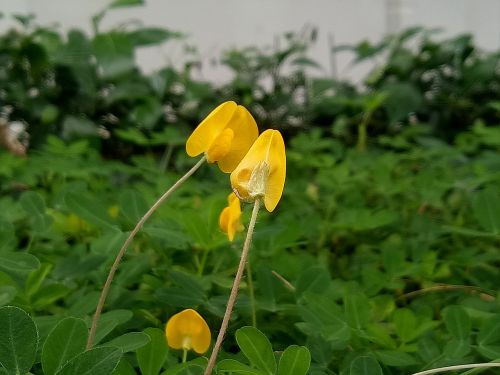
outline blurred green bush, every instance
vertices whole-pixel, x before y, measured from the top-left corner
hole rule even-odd
[[[397,135],[405,128],[417,123],[428,125],[432,134],[449,142],[461,131],[467,130],[478,118],[491,125],[500,118],[500,93],[499,52],[488,53],[479,51],[468,34],[439,42],[433,38],[433,32],[419,28],[410,29],[374,44],[362,42],[354,46],[340,46],[333,49],[332,54],[348,51],[354,54],[353,64],[371,60],[375,66],[362,83],[356,84],[337,80],[327,75],[316,62],[307,57],[307,51],[316,38],[316,30],[307,28],[298,33],[287,33],[273,49],[251,47],[226,51],[220,62],[232,71],[232,80],[218,85],[193,79],[193,71],[199,63],[196,53],[191,54],[182,68],[166,67],[150,75],[143,74],[137,66],[134,57],[137,48],[157,45],[173,39],[183,38],[181,34],[167,29],[120,25],[106,32],[99,32],[99,25],[107,10],[94,17],[94,33],[90,36],[78,30],[71,30],[64,36],[54,28],[37,26],[31,17],[16,17],[21,25],[0,36],[0,98],[1,122],[20,121],[27,125],[31,146],[37,149],[50,133],[68,140],[88,138],[106,155],[113,157],[132,154],[134,150],[157,149],[180,142],[184,135],[216,104],[229,99],[238,101],[250,108],[262,130],[269,128],[279,128],[287,138],[303,130],[317,127],[332,130],[336,138],[365,147],[366,137],[380,134]]]

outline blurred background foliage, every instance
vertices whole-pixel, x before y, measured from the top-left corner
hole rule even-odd
[[[9,152],[0,150],[0,305],[14,304],[33,315],[43,343],[51,328],[64,317],[76,316],[89,322],[107,271],[122,241],[150,204],[192,163],[183,152],[187,133],[218,103],[232,99],[250,108],[262,130],[269,127],[280,129],[287,140],[288,176],[283,200],[273,216],[263,213],[259,219],[251,256],[251,274],[243,286],[222,358],[244,360],[234,341],[234,330],[251,322],[250,282],[254,284],[258,327],[269,337],[277,353],[293,343],[307,346],[312,354],[311,374],[402,374],[445,365],[496,360],[500,358],[499,250],[500,230],[500,79],[499,52],[480,52],[467,34],[439,42],[432,31],[416,28],[386,38],[380,42],[337,47],[333,53],[353,52],[353,64],[375,58],[375,67],[361,83],[339,81],[326,75],[306,54],[317,33],[310,29],[285,35],[279,48],[263,49],[252,47],[227,51],[220,61],[233,72],[231,81],[218,85],[193,79],[196,57],[180,69],[169,66],[147,76],[135,65],[134,50],[184,36],[166,29],[121,25],[107,32],[98,27],[107,10],[93,18],[95,33],[90,36],[74,29],[64,36],[56,29],[39,26],[31,17],[18,17],[19,26],[0,36],[0,135]],[[184,308],[197,308],[213,329],[219,326],[243,238],[230,245],[216,224],[229,190],[228,180],[212,167],[206,167],[147,223],[127,255],[112,289],[98,341],[104,342],[147,327],[161,328],[167,317]],[[142,370],[139,349],[127,352],[115,374],[134,374]],[[164,359],[155,375],[179,362],[180,355],[162,348],[159,355]]]

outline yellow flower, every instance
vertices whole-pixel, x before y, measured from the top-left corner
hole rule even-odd
[[[255,120],[245,107],[238,105],[232,101],[228,101],[221,104],[210,113],[198,126],[189,137],[186,143],[186,150],[188,155],[193,157],[205,152],[208,163],[213,163],[217,162],[219,167],[224,173],[231,173],[241,160],[258,136],[258,129]]]
[[[190,309],[186,309],[172,316],[168,321],[166,325],[165,332],[168,344],[172,349],[194,350],[196,353],[201,354],[205,353],[209,348],[211,340],[211,334],[208,326],[204,319],[194,310]]]
[[[233,190],[241,200],[252,202],[259,198],[263,198],[266,209],[271,212],[275,209],[281,197],[283,191],[286,174],[286,159],[284,142],[281,133],[276,130],[269,129],[261,134],[241,161],[231,174],[230,179]]]
[[[228,206],[224,208],[219,217],[219,225],[222,231],[227,234],[229,241],[233,241],[235,233],[238,231],[242,231],[244,228],[240,221],[241,215],[241,210],[240,201],[237,196],[233,193],[228,195]]]

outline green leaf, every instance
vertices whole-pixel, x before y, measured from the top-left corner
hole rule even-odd
[[[0,255],[0,269],[17,273],[22,272],[28,272],[39,268],[40,264],[39,260],[34,256],[28,253],[20,252],[5,252]]]
[[[148,328],[143,331],[150,337],[150,342],[137,350],[136,353],[137,359],[142,375],[158,375],[167,357],[168,349],[165,336],[163,331],[157,328]]]
[[[136,371],[135,371],[133,366],[124,358],[123,359],[123,356],[118,365],[112,374],[113,375],[137,375]]]
[[[173,366],[169,366],[169,367],[166,371],[161,374],[164,375],[202,375],[207,365],[208,360],[204,357],[199,357],[185,363],[181,363]]]
[[[382,369],[379,364],[374,358],[366,356],[360,356],[353,360],[351,364],[350,369],[349,375],[383,375]]]
[[[225,359],[217,364],[217,373],[239,374],[246,375],[264,375],[267,373],[257,369],[253,368],[247,365],[241,363],[235,360],[229,359]]]
[[[95,123],[88,119],[83,117],[69,116],[65,116],[62,126],[62,137],[66,140],[73,140],[85,137],[98,137],[98,128]]]
[[[97,328],[96,335],[94,339],[94,344],[98,343],[114,329],[119,325],[124,323],[131,319],[133,315],[132,311],[128,310],[114,310],[105,313],[101,315]]]
[[[41,358],[42,366],[45,375],[54,375],[71,360],[79,354],[84,352],[88,335],[87,327],[84,320],[70,317],[62,320],[55,326],[49,334],[43,346]]]
[[[145,201],[142,195],[137,192],[138,191],[126,189],[120,195],[120,211],[127,219],[133,223],[135,223],[145,214],[149,207]]]
[[[129,72],[134,69],[134,55],[133,46],[130,40],[126,34],[114,32],[104,34],[100,34],[96,36],[93,42],[94,53],[101,71],[103,78],[112,78]]]
[[[416,319],[414,314],[411,310],[407,309],[399,309],[394,312],[393,318],[397,335],[400,337],[401,341],[405,343],[415,338],[416,324]]]
[[[122,356],[121,349],[109,347],[98,347],[82,353],[74,358],[63,367],[56,375],[110,375],[117,366]]]
[[[276,362],[271,344],[266,336],[259,330],[253,327],[244,327],[237,330],[235,335],[238,345],[251,364],[269,374],[274,374],[276,371]]]
[[[500,315],[497,314],[493,317],[483,322],[480,329],[477,337],[477,341],[479,345],[487,346],[492,344],[496,344],[500,343]]]
[[[182,36],[182,33],[173,32],[169,30],[162,28],[150,27],[146,27],[130,32],[128,35],[132,43],[136,47],[143,46],[147,46],[159,44],[164,42],[172,38],[178,38]]]
[[[493,188],[487,188],[477,193],[473,202],[474,215],[483,229],[494,234],[500,234],[500,194],[498,190]]]
[[[409,354],[405,352],[393,350],[380,350],[375,352],[380,361],[385,364],[389,366],[402,367],[416,365],[417,363],[414,357]]]
[[[74,213],[85,220],[99,227],[113,230],[114,231],[118,231],[117,227],[110,223],[110,218],[105,209],[104,202],[88,197],[78,193],[69,192],[65,197],[66,206]]]
[[[71,290],[63,284],[51,284],[43,287],[35,293],[32,297],[32,305],[34,309],[40,309],[50,305],[56,301],[66,296]]]
[[[470,318],[465,309],[459,306],[451,306],[447,307],[443,313],[444,322],[449,333],[455,338],[459,340],[465,340],[469,338],[471,331],[471,322]]]
[[[278,371],[277,375],[306,375],[309,369],[311,360],[311,356],[309,350],[303,346],[291,345],[285,349],[279,361]]]
[[[16,375],[28,373],[34,363],[38,344],[38,332],[35,324],[32,318],[23,310],[12,306],[0,307],[0,364],[9,375]]]
[[[0,307],[5,305],[9,303],[13,300],[16,295],[18,291],[16,287],[8,285],[3,285],[5,286],[0,286]]]
[[[120,348],[124,354],[125,353],[135,351],[139,348],[143,347],[151,341],[151,337],[146,334],[141,332],[130,332],[116,338],[109,342],[104,345],[107,346],[111,346]]]
[[[40,268],[32,271],[29,275],[26,281],[25,288],[25,292],[28,297],[30,297],[39,290],[41,285],[51,270],[52,269],[52,265],[48,263],[42,263]]]
[[[133,6],[137,6],[142,5],[144,4],[144,0],[115,0],[108,6],[111,8],[115,8]]]
[[[28,213],[29,213],[33,221],[33,229],[38,232],[42,232],[46,230],[50,225],[52,221],[50,217],[46,215],[46,208],[45,203],[41,195],[33,191],[29,191],[22,194],[19,202],[21,206]]]
[[[345,312],[348,324],[353,328],[357,329],[361,329],[368,323],[370,311],[369,306],[369,300],[364,294],[360,293],[347,293],[344,298]]]

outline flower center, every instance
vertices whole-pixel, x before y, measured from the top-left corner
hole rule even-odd
[[[191,337],[187,336],[183,338],[182,344],[182,348],[186,350],[191,350],[192,346],[192,342]]]
[[[264,197],[268,178],[270,170],[267,161],[260,161],[253,170],[244,169],[239,172],[237,185],[234,187],[235,193],[241,199],[245,201],[252,201],[259,197]]]

